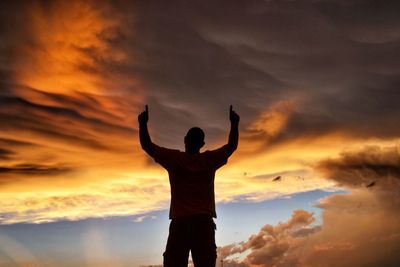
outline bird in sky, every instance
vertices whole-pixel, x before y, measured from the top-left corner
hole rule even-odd
[[[272,181],[274,182],[279,181],[281,180],[281,176],[279,176],[275,177]]]

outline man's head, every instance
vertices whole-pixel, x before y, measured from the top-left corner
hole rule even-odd
[[[197,127],[192,127],[194,128],[189,129],[184,139],[185,147],[186,152],[197,152],[199,151],[201,147],[203,147],[205,143],[204,140],[205,135],[203,130],[201,128]]]

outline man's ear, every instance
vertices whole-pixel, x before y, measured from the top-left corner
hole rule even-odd
[[[184,138],[184,142],[186,145],[187,141],[187,136],[185,136]]]
[[[200,147],[200,148],[204,146],[205,144],[205,142],[203,141]]]

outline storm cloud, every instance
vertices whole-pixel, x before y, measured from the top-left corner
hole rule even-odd
[[[393,146],[391,147],[368,147],[359,151],[345,152],[340,155],[340,157],[332,159],[328,159],[320,162],[316,167],[328,177],[344,186],[352,188],[358,188],[361,186],[365,186],[372,185],[372,183],[381,189],[385,189],[392,190],[392,189],[400,186],[400,151],[398,146]]]
[[[395,11],[400,7],[397,1],[265,1],[158,1],[74,1],[8,1],[0,3],[0,124],[0,164],[4,198],[13,191],[35,194],[36,190],[46,190],[56,196],[62,183],[63,196],[74,197],[90,192],[97,198],[117,197],[121,190],[114,190],[114,183],[141,185],[149,190],[166,181],[165,175],[142,152],[138,143],[136,117],[146,103],[150,109],[150,130],[153,141],[162,146],[183,149],[183,137],[189,127],[198,126],[206,131],[206,149],[216,148],[226,143],[229,127],[228,108],[231,103],[241,116],[241,137],[238,150],[217,178],[218,200],[226,202],[242,199],[258,201],[301,191],[332,188],[332,181],[351,187],[349,179],[336,175],[344,163],[320,160],[339,155],[345,147],[363,146],[370,142],[396,144],[400,133],[398,118],[400,114],[399,33],[400,20]],[[305,180],[284,176],[281,188],[264,179],[253,179],[277,173],[295,174],[298,169]],[[148,211],[167,207],[168,194],[161,190],[162,197],[148,206]],[[370,177],[356,181],[365,187],[376,181],[371,190],[381,186],[380,178]],[[313,174],[316,163],[320,169],[329,169],[330,181]],[[389,173],[382,173],[377,169],[372,170],[383,176],[396,175],[397,164]],[[71,218],[96,216],[88,209],[87,213]],[[39,214],[40,204],[35,209],[38,219],[51,213]],[[16,212],[10,208],[3,213]],[[156,182],[145,177],[156,177]]]

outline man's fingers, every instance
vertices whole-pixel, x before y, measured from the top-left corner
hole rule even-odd
[[[146,103],[145,108],[145,112],[148,113],[148,105]]]
[[[230,105],[230,113],[232,113],[233,109],[232,105]]]

